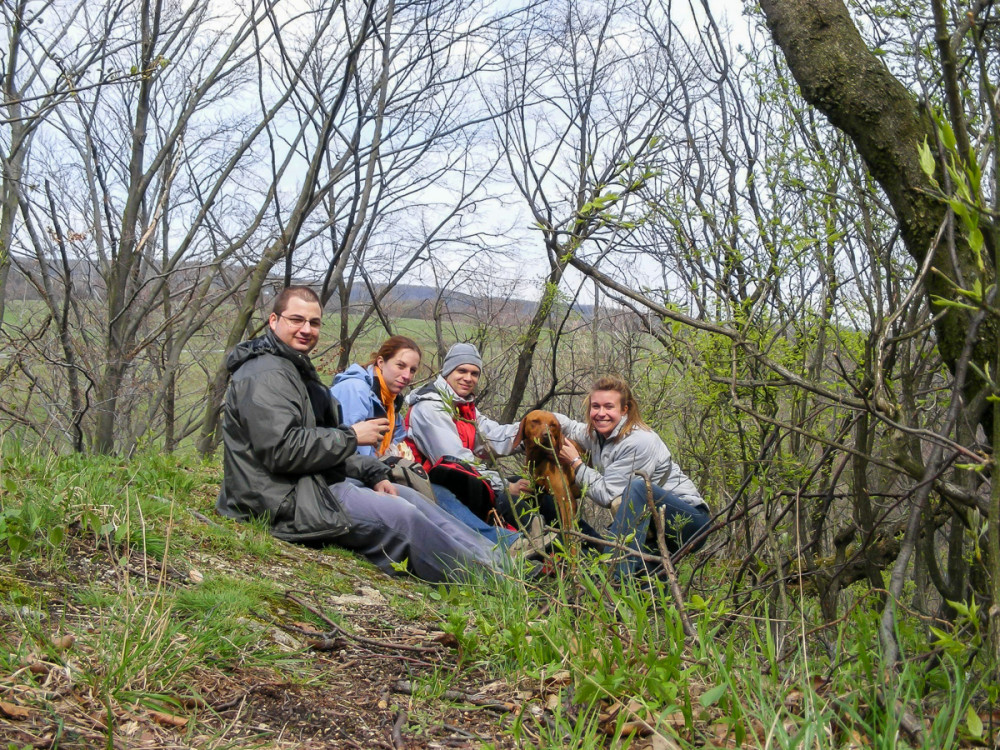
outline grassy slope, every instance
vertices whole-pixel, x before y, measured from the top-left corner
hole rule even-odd
[[[261,527],[233,524],[212,514],[219,466],[149,453],[133,459],[32,456],[7,442],[0,467],[0,617],[0,737],[8,747],[364,747],[409,746],[530,747],[686,747],[690,746],[813,747],[956,747],[990,735],[987,688],[973,692],[948,654],[935,668],[918,659],[886,682],[874,647],[878,611],[861,601],[848,620],[811,634],[806,624],[768,624],[763,606],[731,612],[727,601],[689,601],[698,637],[685,639],[668,593],[616,590],[586,561],[563,562],[554,576],[532,584],[512,578],[472,586],[431,588],[407,579],[391,579],[343,551],[302,549],[272,540]],[[698,574],[724,576],[718,567]]]

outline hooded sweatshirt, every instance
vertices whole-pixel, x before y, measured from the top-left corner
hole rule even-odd
[[[587,424],[575,421],[561,414],[555,413],[565,437],[575,441],[584,452],[589,452],[592,467],[582,464],[577,468],[575,476],[578,486],[586,488],[586,497],[604,507],[609,507],[614,499],[622,495],[638,471],[646,472],[654,484],[674,493],[682,501],[695,508],[710,510],[694,484],[673,460],[663,440],[652,430],[636,427],[621,437],[621,432],[627,418],[623,417],[607,438],[603,438]]]
[[[387,410],[381,399],[379,385],[372,364],[366,367],[359,364],[354,364],[335,376],[330,392],[340,405],[342,409],[344,423],[350,425],[370,419],[387,416]],[[395,417],[390,445],[394,445],[402,441],[406,433],[402,413],[402,408],[405,402],[401,394],[395,398]],[[359,454],[376,456],[375,447],[361,446],[357,449]]]

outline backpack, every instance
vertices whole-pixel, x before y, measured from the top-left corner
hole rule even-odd
[[[481,520],[494,525],[505,525],[496,510],[496,499],[494,489],[471,464],[453,456],[444,456],[433,465],[427,473],[431,483],[443,486],[449,490]]]
[[[381,459],[391,469],[388,478],[390,482],[410,488],[418,492],[433,504],[437,504],[430,479],[427,472],[421,464],[407,458],[396,456],[386,456]]]

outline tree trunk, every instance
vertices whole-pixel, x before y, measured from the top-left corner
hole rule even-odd
[[[137,230],[149,182],[144,172],[153,75],[143,75],[140,80],[137,93],[129,158],[128,186],[116,255],[112,260],[107,277],[107,313],[108,327],[105,348],[105,364],[98,388],[99,407],[95,429],[94,448],[97,453],[110,454],[114,449],[117,405],[121,387],[132,356],[131,351],[135,336],[130,313],[131,297],[135,290],[137,265],[141,261]],[[150,71],[159,27],[159,6],[151,7],[148,1],[142,4],[140,70]]]
[[[0,331],[3,331],[7,281],[11,262],[10,255],[13,233],[14,219],[18,209],[18,198],[27,144],[28,130],[26,123],[22,118],[21,93],[18,89],[15,74],[18,68],[18,62],[24,5],[20,3],[17,8],[16,20],[9,29],[7,35],[9,44],[0,92],[3,96],[10,135],[10,150],[3,159],[0,183]]]
[[[509,397],[500,418],[500,423],[513,423],[524,399],[534,360],[534,356],[541,333],[550,315],[564,270],[566,264],[558,262],[552,266],[544,288],[542,297],[530,323],[523,337]]]
[[[817,108],[852,141],[892,205],[908,252],[921,266],[931,251],[934,271],[926,275],[925,288],[928,297],[957,298],[954,287],[969,288],[980,275],[975,257],[964,237],[956,237],[954,259],[939,240],[940,231],[947,218],[948,205],[929,194],[935,189],[921,168],[917,149],[926,141],[936,143],[936,129],[931,117],[921,111],[917,100],[866,45],[842,0],[761,0],[761,6],[774,39],[781,50],[805,100]],[[962,351],[972,314],[952,307],[935,322],[939,350],[953,372]],[[993,363],[998,346],[996,321],[990,321],[978,332],[972,359],[981,369]],[[968,401],[984,387],[983,380],[971,370],[963,390]],[[991,411],[983,408],[978,417],[990,436]],[[993,251],[991,234],[985,231],[988,253]]]
[[[207,457],[213,453],[219,439],[218,431],[220,420],[221,408],[229,378],[226,362],[229,352],[243,339],[264,284],[271,269],[284,256],[284,237],[267,250],[248,281],[247,290],[226,341],[223,357],[207,389],[204,414],[197,444],[197,449],[201,455]]]

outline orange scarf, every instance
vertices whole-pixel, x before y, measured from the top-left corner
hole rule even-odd
[[[375,366],[374,371],[379,387],[379,396],[386,410],[386,415],[390,425],[389,429],[384,436],[381,443],[376,450],[376,454],[381,457],[390,449],[395,431],[395,395],[390,392],[386,385],[379,368]]]

